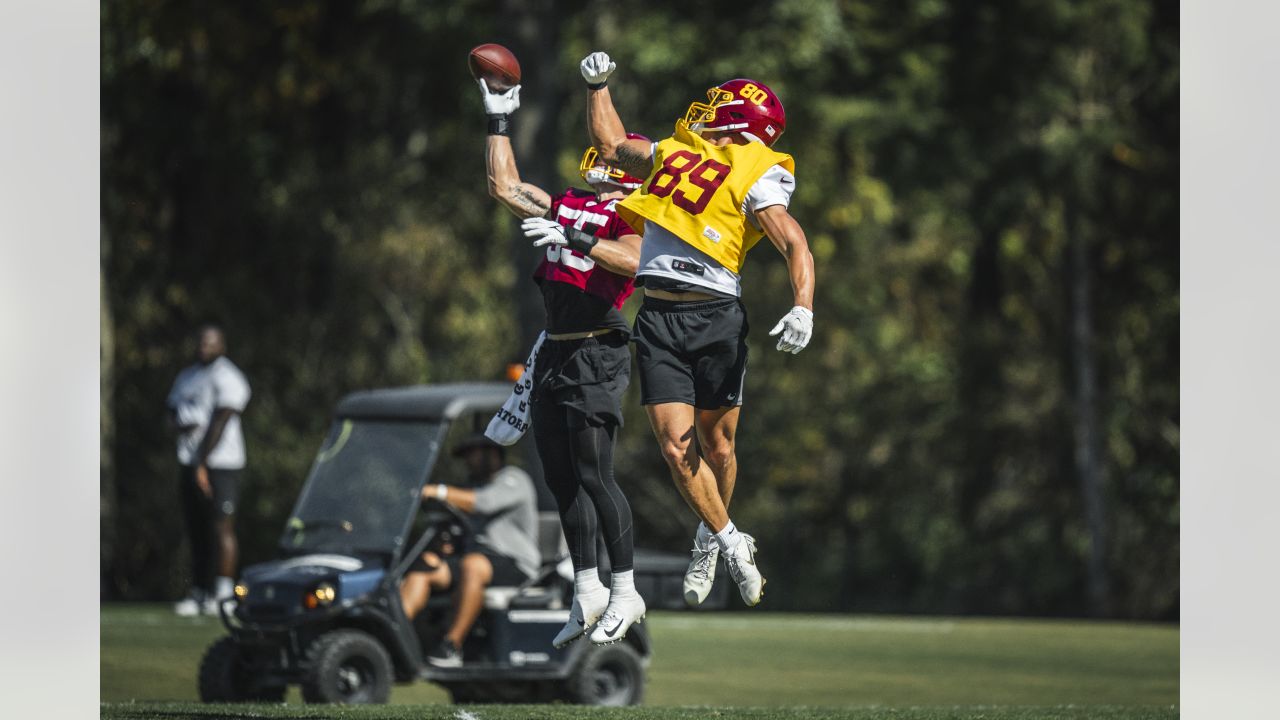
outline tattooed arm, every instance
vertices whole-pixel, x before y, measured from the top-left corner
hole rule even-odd
[[[491,133],[487,136],[486,161],[489,194],[503,204],[519,218],[540,217],[545,216],[550,209],[552,200],[548,193],[535,185],[522,182],[514,157],[509,137]]]
[[[652,145],[649,141],[627,138],[625,128],[613,105],[607,86],[588,89],[588,127],[591,140],[603,160],[607,163],[637,177],[646,178],[653,170]]]

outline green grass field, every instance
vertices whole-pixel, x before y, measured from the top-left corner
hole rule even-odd
[[[287,705],[207,706],[196,703],[195,672],[204,648],[224,631],[214,618],[177,618],[164,606],[112,606],[101,611],[101,694],[103,718],[395,718],[469,720],[611,718],[676,720],[720,717],[805,720],[827,718],[930,720],[949,718],[1018,719],[1177,718],[1179,633],[1176,626],[1092,622],[800,615],[757,613],[651,613],[648,622],[655,646],[644,707],[625,709],[582,708],[567,706],[451,706],[444,691],[425,683],[395,687],[390,706],[349,708],[301,705],[297,690],[291,688]]]

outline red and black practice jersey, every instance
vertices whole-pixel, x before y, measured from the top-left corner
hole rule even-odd
[[[619,310],[634,290],[634,278],[614,273],[598,265],[594,260],[566,247],[549,245],[533,276],[542,288],[547,311],[548,331],[554,333],[579,332],[610,327],[626,331],[627,325]],[[587,232],[605,241],[636,233],[615,214],[616,200],[599,201],[593,192],[570,188],[552,199],[551,214],[561,225]]]

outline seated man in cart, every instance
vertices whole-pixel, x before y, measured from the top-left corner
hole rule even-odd
[[[483,608],[485,589],[490,586],[517,586],[534,576],[540,565],[538,541],[537,496],[532,480],[523,470],[505,464],[504,448],[480,434],[473,434],[453,448],[453,456],[464,458],[472,487],[437,484],[424,485],[422,499],[444,502],[469,515],[472,527],[462,546],[451,556],[425,551],[406,574],[400,589],[402,607],[411,620],[424,608],[433,591],[454,590],[454,617],[442,640],[426,657],[436,667],[456,667],[462,664],[461,646]]]

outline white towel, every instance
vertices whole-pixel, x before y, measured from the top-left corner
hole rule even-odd
[[[488,438],[501,445],[510,446],[517,442],[528,430],[531,425],[530,414],[530,406],[536,357],[546,336],[545,330],[538,337],[525,364],[524,372],[514,386],[511,394],[487,426],[485,434]]]

